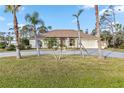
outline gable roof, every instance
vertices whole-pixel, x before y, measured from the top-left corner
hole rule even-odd
[[[51,37],[62,38],[67,37],[74,38],[78,38],[78,31],[76,30],[54,30],[50,31],[41,35],[44,37]],[[81,38],[86,39],[97,39],[97,37],[87,34],[86,34],[82,32],[81,33]]]

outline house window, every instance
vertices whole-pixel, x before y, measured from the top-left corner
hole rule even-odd
[[[68,45],[72,46],[75,46],[75,39],[74,38],[70,38],[70,44]]]

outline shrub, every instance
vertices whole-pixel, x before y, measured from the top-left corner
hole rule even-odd
[[[50,49],[56,46],[57,49],[59,45],[59,43],[58,43],[56,38],[48,38],[44,39],[44,40],[48,47]]]
[[[21,40],[21,44],[25,45],[29,45],[29,40],[25,38],[22,38]]]
[[[124,49],[124,43],[118,47],[121,49]]]
[[[25,45],[25,49],[31,49],[31,45],[27,45],[26,47]]]
[[[25,50],[25,45],[24,44],[20,44],[19,47],[20,50]]]
[[[0,45],[0,49],[4,49],[6,47],[6,43],[5,42],[1,42]]]
[[[6,48],[7,51],[10,51],[15,50],[15,45],[11,45],[13,44],[10,45],[7,47]]]

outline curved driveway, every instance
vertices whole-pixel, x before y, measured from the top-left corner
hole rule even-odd
[[[106,50],[102,50],[102,55],[107,57],[120,58],[124,58],[124,52],[114,52]],[[21,51],[22,56],[36,55],[37,54],[35,50],[24,50],[26,51]],[[76,50],[63,50],[63,52],[61,53],[69,55],[80,54],[80,51]],[[0,57],[5,57],[16,56],[16,52],[0,52]],[[97,49],[88,49],[88,55],[98,55],[98,53]],[[40,51],[41,55],[49,54],[53,54],[52,50],[42,50]],[[57,54],[60,54],[60,50],[54,52]],[[87,54],[84,50],[83,54],[87,55]]]

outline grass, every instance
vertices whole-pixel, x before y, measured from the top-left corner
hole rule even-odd
[[[114,48],[107,48],[107,50],[110,50],[116,52],[124,52],[124,49]]]
[[[0,52],[5,52],[7,50],[4,49],[0,49]]]
[[[0,87],[16,87],[20,88],[21,87],[37,88],[46,87],[44,88],[50,87],[55,88],[53,87],[60,88],[69,88],[69,87],[73,88],[77,88],[92,87],[92,88],[97,87],[103,88],[108,87],[124,87],[124,59],[108,58],[105,61],[104,59],[100,60],[94,57],[89,57],[83,58],[79,56],[67,56],[62,59],[62,62],[56,62],[54,58],[52,56],[48,55],[46,56],[39,56],[41,57],[34,56],[26,57],[22,59],[15,59],[15,57],[1,58],[0,59]]]

